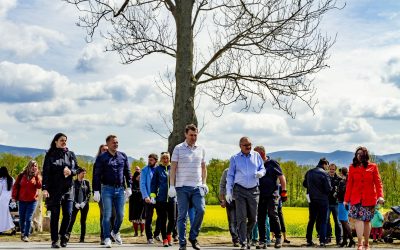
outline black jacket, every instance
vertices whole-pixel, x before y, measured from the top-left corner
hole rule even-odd
[[[58,149],[46,153],[43,166],[43,173],[42,190],[47,190],[50,196],[47,200],[48,203],[52,201],[58,203],[63,195],[68,194],[72,200],[73,198],[73,176],[75,176],[78,165],[77,160],[75,154],[67,149]],[[67,177],[64,176],[64,168],[67,167],[73,172]]]
[[[262,197],[266,197],[279,196],[278,192],[278,188],[277,181],[278,177],[283,175],[282,170],[278,162],[268,157],[268,159],[264,162],[264,166],[266,170],[266,174],[261,178],[260,177],[259,182],[260,196]]]
[[[341,178],[341,179],[338,186],[337,200],[342,203],[344,202],[344,198],[346,190],[346,186],[347,180],[346,178]]]
[[[329,194],[329,204],[332,205],[336,205],[338,202],[337,196],[339,184],[341,180],[341,179],[335,172],[335,174],[332,178],[330,175],[331,185],[331,192]]]
[[[79,190],[82,189],[83,195],[83,201],[81,202],[85,202],[87,204],[88,204],[91,194],[90,183],[89,181],[85,179],[80,182],[80,181],[76,179],[73,183],[74,185],[74,189],[75,193],[74,202],[77,203],[79,198]]]
[[[319,167],[314,167],[316,168],[311,169],[306,173],[305,178],[303,182],[303,186],[306,188],[311,200],[324,200],[328,201],[328,197],[331,190],[331,187],[330,178],[327,172],[323,169]]]

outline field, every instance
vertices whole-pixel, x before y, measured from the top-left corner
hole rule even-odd
[[[227,223],[226,210],[216,205],[207,205],[205,216],[201,232],[211,236],[214,235],[229,235]],[[288,235],[293,236],[305,236],[305,232],[308,219],[308,209],[304,208],[284,207],[283,210]],[[98,234],[99,230],[99,206],[95,203],[90,203],[89,214],[87,220],[87,234]],[[123,233],[129,234],[132,233],[132,227],[127,215],[128,211],[128,206],[126,203],[125,210],[125,216],[121,231]],[[80,233],[80,215],[79,213],[73,229],[73,233]]]

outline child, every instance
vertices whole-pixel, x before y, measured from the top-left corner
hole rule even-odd
[[[379,241],[382,241],[382,230],[384,218],[380,210],[381,210],[380,205],[376,205],[375,210],[374,216],[372,220],[371,221],[372,228],[371,233],[373,237],[373,242],[376,243],[377,243],[377,235]]]

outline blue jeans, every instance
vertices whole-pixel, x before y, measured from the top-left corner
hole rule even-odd
[[[125,201],[124,192],[124,187],[115,187],[107,185],[102,185],[101,192],[101,197],[103,208],[103,219],[102,223],[104,238],[110,238],[111,231],[110,228],[110,222],[112,214],[113,206],[116,212],[115,219],[114,227],[112,229],[114,233],[118,233],[121,225],[123,221],[124,213],[124,205]]]
[[[269,218],[270,217],[266,216],[266,243],[270,243],[271,242],[270,235],[270,227]],[[252,241],[257,241],[259,240],[258,233],[258,223],[257,221],[253,229],[252,234]],[[260,239],[262,242],[261,238]]]
[[[179,240],[179,246],[186,246],[186,224],[189,207],[190,202],[193,207],[195,216],[194,217],[193,223],[190,228],[189,240],[195,240],[199,234],[205,211],[205,207],[204,190],[200,187],[196,187],[185,186],[181,187],[177,187],[176,190],[177,194],[178,212],[177,226],[178,230]]]
[[[21,235],[26,236],[28,237],[30,233],[32,217],[36,207],[37,203],[37,201],[26,202],[24,201],[20,201],[18,202],[19,206],[19,218],[21,231]]]

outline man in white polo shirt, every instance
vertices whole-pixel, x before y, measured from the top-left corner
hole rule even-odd
[[[205,208],[205,196],[208,192],[208,188],[206,184],[207,172],[205,161],[205,152],[203,148],[196,144],[198,129],[194,124],[188,124],[185,129],[185,136],[186,140],[175,147],[171,158],[170,185],[168,194],[171,198],[177,196],[178,210],[177,228],[178,228],[180,250],[186,250],[186,223],[189,204],[192,204],[195,211],[194,221],[190,228],[189,240],[193,248],[197,250],[200,250],[200,246],[197,239],[203,219]]]

